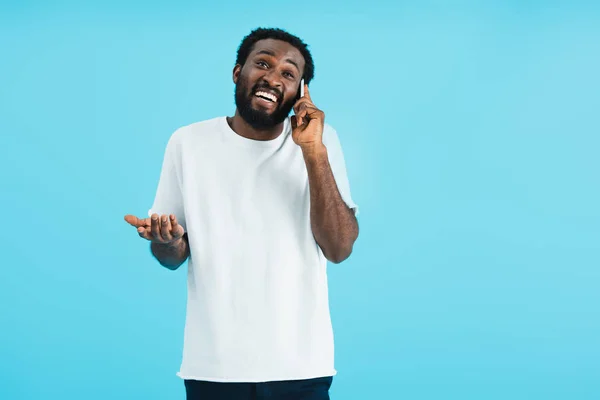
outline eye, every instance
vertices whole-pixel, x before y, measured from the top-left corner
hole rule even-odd
[[[282,74],[285,76],[291,79],[294,79],[294,75],[290,72],[286,71]]]
[[[258,61],[256,64],[264,68],[268,68],[268,64],[266,62],[262,61]]]

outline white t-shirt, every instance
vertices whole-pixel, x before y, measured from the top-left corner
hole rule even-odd
[[[187,233],[191,252],[188,262],[188,293],[182,364],[178,374],[181,378],[225,382],[257,382],[302,379],[335,375],[333,334],[329,310],[326,260],[312,233],[310,223],[310,197],[307,171],[300,147],[292,141],[289,116],[285,121],[283,133],[273,140],[260,141],[244,138],[233,131],[223,116],[182,127],[173,133],[167,144],[156,196],[149,214],[174,214]],[[357,215],[358,209],[352,200],[342,150],[335,130],[326,123],[323,136],[331,167],[343,200]]]

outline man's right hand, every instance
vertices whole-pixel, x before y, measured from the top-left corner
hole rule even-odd
[[[125,215],[125,221],[137,228],[139,236],[154,243],[161,244],[173,244],[183,237],[185,232],[182,226],[178,224],[175,215],[164,215],[160,216],[155,213],[150,217],[141,219],[133,215]]]

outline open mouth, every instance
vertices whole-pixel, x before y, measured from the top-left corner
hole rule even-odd
[[[255,96],[267,102],[273,103],[277,103],[278,100],[277,96],[271,93],[264,91],[258,90],[255,94]]]

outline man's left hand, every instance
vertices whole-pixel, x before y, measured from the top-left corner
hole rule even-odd
[[[323,144],[322,139],[324,124],[325,114],[314,105],[310,96],[308,85],[304,83],[304,96],[299,99],[295,104],[293,108],[295,113],[291,118],[292,130],[292,137],[295,143],[299,145],[304,150],[310,150]]]

